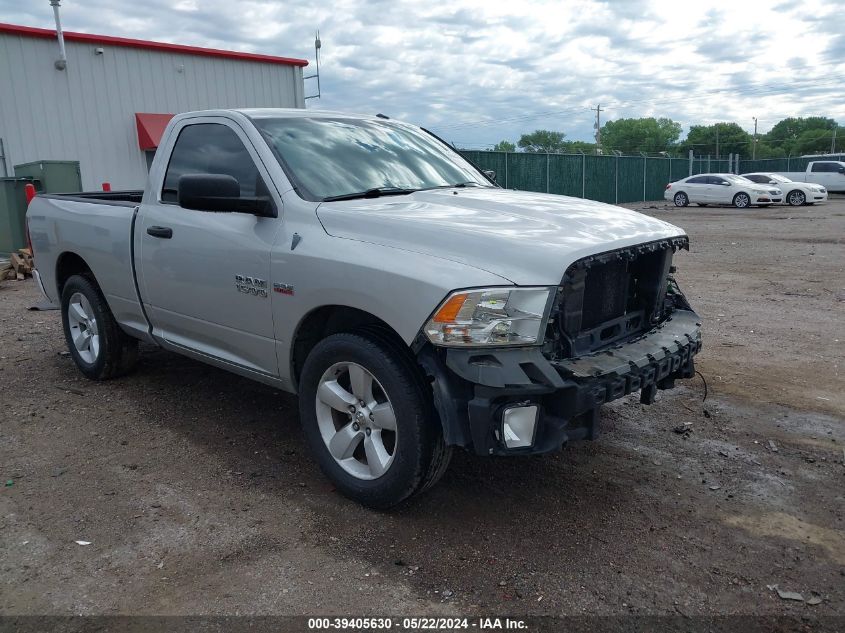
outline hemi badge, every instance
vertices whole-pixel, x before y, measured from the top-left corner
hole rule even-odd
[[[274,292],[286,295],[294,295],[294,288],[292,285],[280,283],[274,283],[273,288]]]

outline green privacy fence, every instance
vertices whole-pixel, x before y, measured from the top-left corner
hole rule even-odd
[[[566,195],[612,203],[662,200],[666,184],[694,174],[736,172],[739,163],[739,174],[754,171],[803,171],[813,158],[795,158],[752,160],[704,157],[683,158],[601,155],[513,153],[464,150],[462,154],[483,169],[496,171],[497,183],[506,188]],[[827,160],[845,160],[841,157],[830,156]]]

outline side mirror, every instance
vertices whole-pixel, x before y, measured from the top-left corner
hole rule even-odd
[[[837,171],[840,173],[845,174],[845,167],[841,166],[839,166]]]
[[[732,184],[728,181],[724,181],[723,179],[720,184],[724,186],[729,186]]]
[[[496,172],[493,170],[482,170],[482,172],[487,178],[493,182],[496,182]]]
[[[772,180],[771,180],[767,182],[769,183],[767,184],[775,185],[779,184],[778,181]]]
[[[240,185],[235,177],[223,174],[188,174],[180,177],[177,186],[177,196],[178,204],[184,209],[218,212],[231,212],[251,214],[261,217],[276,217],[276,210],[269,196],[241,197],[240,192]]]

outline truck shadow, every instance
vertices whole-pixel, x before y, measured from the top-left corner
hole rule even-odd
[[[267,478],[268,492],[292,494],[291,485],[305,483],[309,490],[308,499],[319,493],[318,506],[325,509],[334,507],[354,520],[362,515],[403,517],[405,521],[423,519],[441,507],[455,504],[479,517],[489,508],[491,521],[502,522],[504,512],[514,512],[514,520],[519,521],[520,509],[527,512],[534,503],[548,504],[550,496],[576,501],[580,492],[591,487],[587,470],[598,449],[598,444],[585,442],[551,455],[516,458],[486,458],[455,449],[449,471],[433,490],[387,513],[375,512],[345,499],[333,490],[312,459],[300,427],[297,397],[170,352],[143,346],[138,372],[125,380],[134,382],[133,396],[137,392],[139,409],[144,411],[149,422],[183,434],[193,443],[202,445],[217,459],[225,460],[233,472],[258,473],[253,479]],[[614,503],[615,492],[603,500]]]
[[[445,566],[482,563],[496,576],[504,563],[514,564],[526,555],[519,545],[531,545],[532,570],[560,564],[542,555],[543,544],[557,543],[574,550],[606,546],[602,532],[635,529],[647,534],[651,523],[646,506],[630,494],[637,476],[619,472],[613,448],[599,442],[585,442],[546,456],[518,458],[481,458],[456,449],[449,471],[434,489],[388,512],[371,511],[337,494],[313,461],[300,430],[296,397],[160,349],[145,348],[137,374],[124,380],[132,380],[148,422],[182,434],[203,453],[244,479],[245,485],[289,504],[304,504],[314,518],[317,533],[336,535],[332,547],[345,556],[365,557],[376,569],[413,576],[414,585],[431,574],[446,574]],[[380,543],[378,547],[361,547],[366,542]]]

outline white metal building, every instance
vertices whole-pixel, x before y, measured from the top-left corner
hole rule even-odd
[[[13,166],[34,161],[79,160],[83,189],[99,189],[107,181],[116,189],[142,188],[152,154],[171,115],[181,112],[208,108],[269,107],[304,107],[303,67],[308,63],[304,60],[64,31],[66,68],[57,68],[59,53],[56,31],[0,23],[0,176],[13,175]]]

